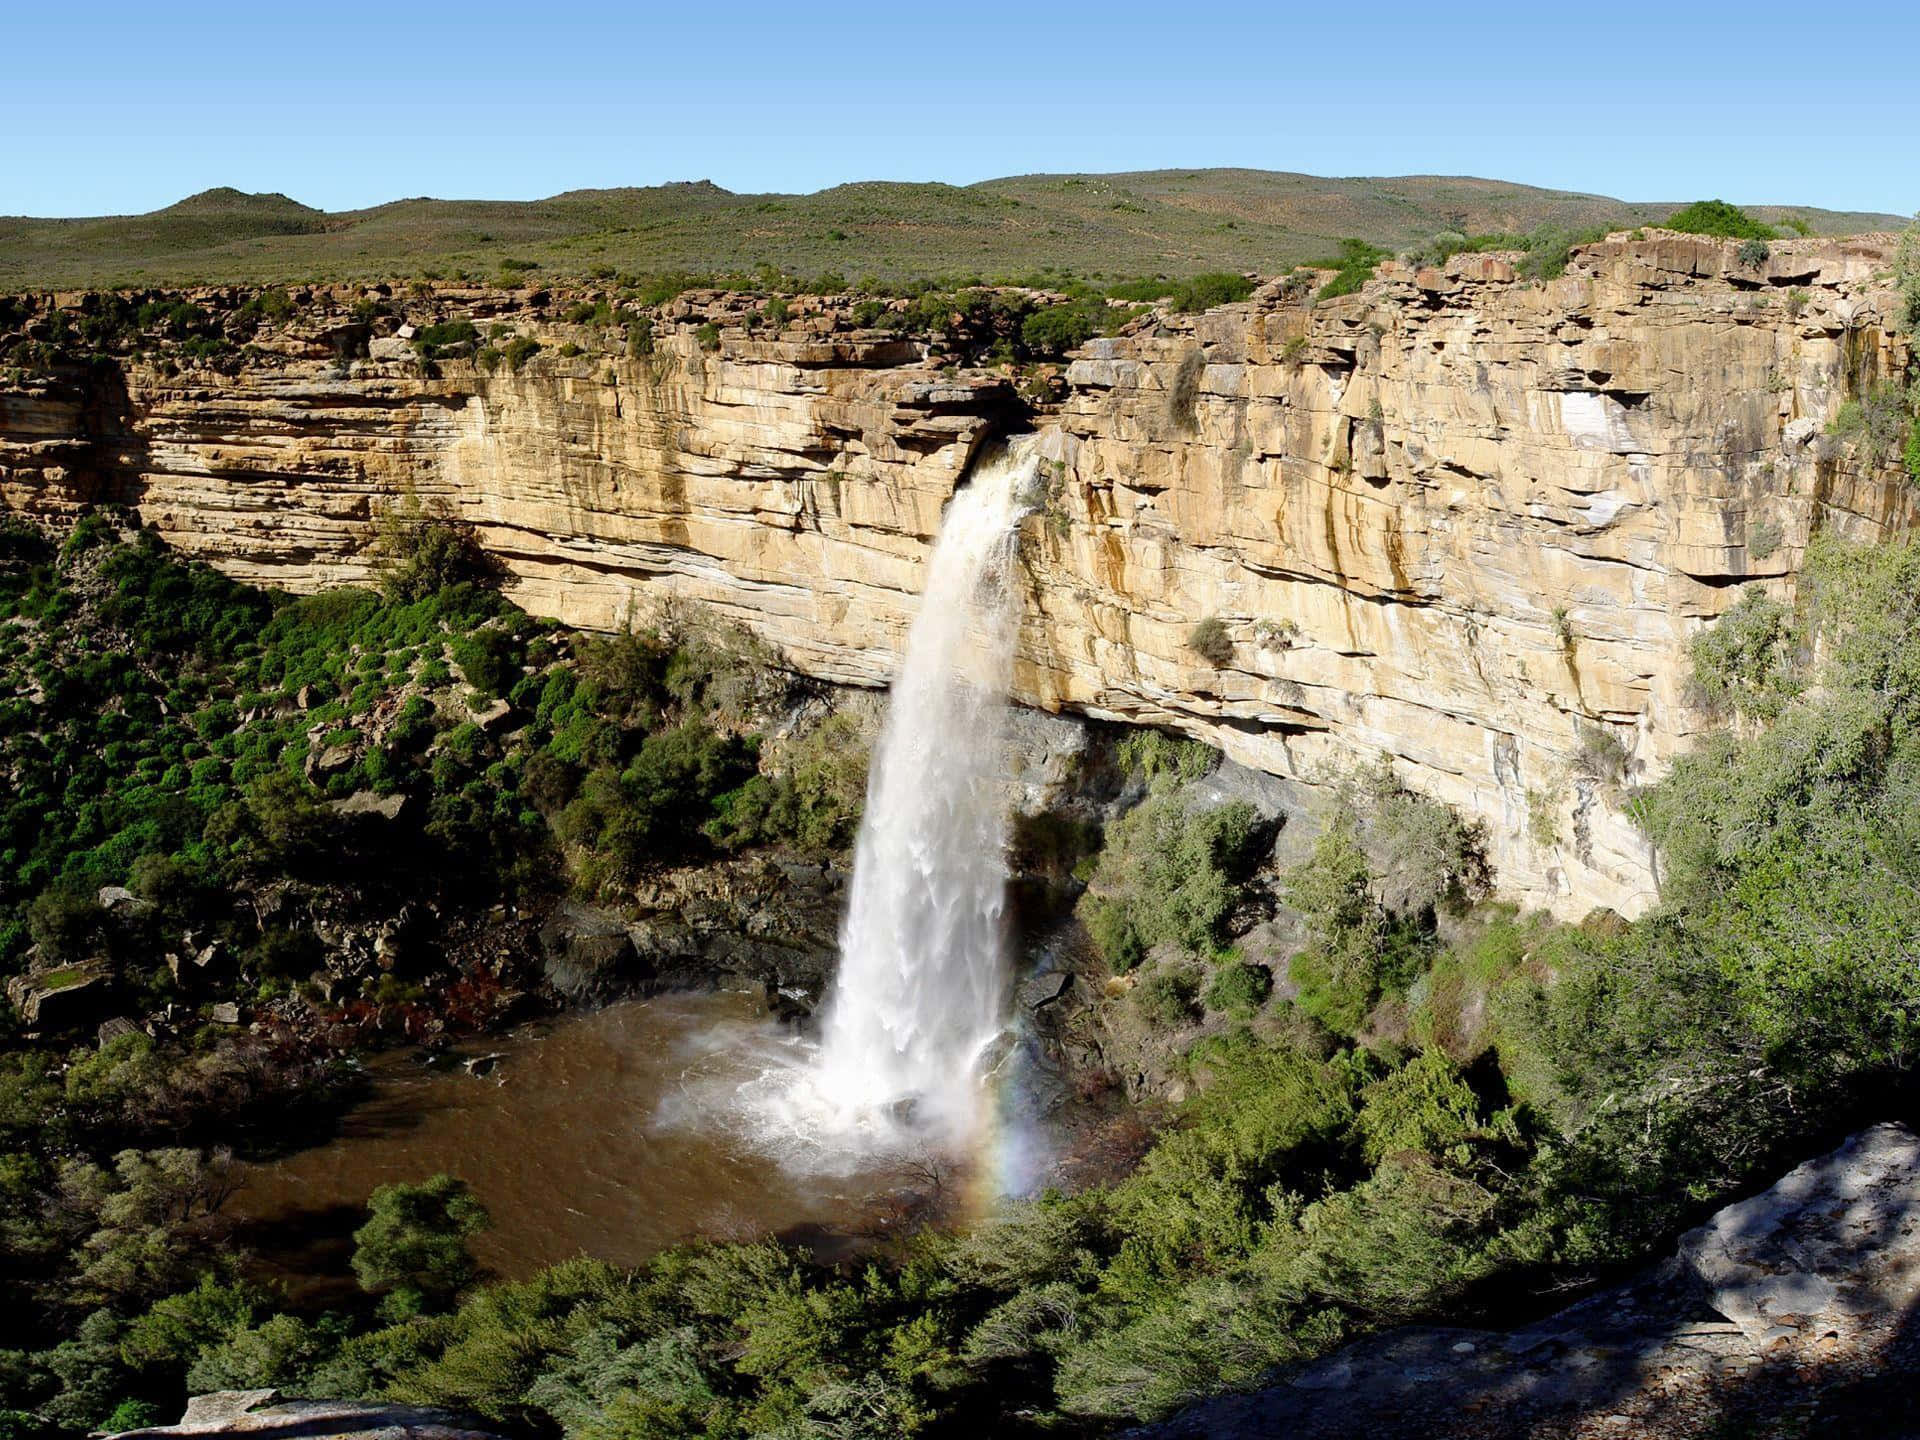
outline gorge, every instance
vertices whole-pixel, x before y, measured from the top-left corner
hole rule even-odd
[[[88,372],[19,377],[0,392],[0,498],[33,515],[109,498],[127,502],[172,545],[246,580],[302,590],[366,578],[374,517],[406,495],[467,522],[508,569],[517,601],[572,624],[616,629],[668,604],[698,604],[761,635],[798,670],[845,685],[886,681],[943,505],[981,444],[1011,423],[1037,427],[1050,482],[1020,551],[1026,590],[1012,690],[1024,705],[1177,729],[1309,790],[1337,770],[1386,752],[1413,788],[1483,821],[1502,890],[1565,915],[1644,909],[1656,887],[1646,849],[1616,805],[1617,780],[1656,777],[1702,725],[1683,683],[1687,639],[1749,587],[1787,586],[1813,529],[1870,539],[1910,522],[1914,503],[1893,458],[1877,466],[1823,432],[1843,403],[1906,365],[1889,277],[1892,237],[1782,241],[1751,265],[1731,242],[1657,233],[1587,246],[1558,280],[1523,282],[1499,255],[1464,254],[1422,270],[1388,264],[1361,293],[1310,305],[1311,282],[1274,280],[1248,301],[1192,316],[1155,312],[1027,385],[855,322],[846,305],[802,298],[774,328],[740,295],[688,293],[664,306],[647,355],[628,356],[545,292],[434,290],[357,321],[347,294],[315,291],[232,372],[168,368],[158,354]],[[519,370],[441,359],[424,376],[408,336],[451,317],[523,331],[541,347]]]
[[[600,278],[27,294],[0,308],[0,678],[0,918],[13,1012],[0,1059],[0,1213],[17,1273],[0,1274],[0,1421],[128,1430],[140,1405],[213,1389],[444,1407],[540,1440],[1102,1434],[1127,1424],[1356,1427],[1339,1389],[1409,1415],[1408,1386],[1594,1408],[1658,1363],[1856,1365],[1903,1343],[1913,1144],[1896,1122],[1912,1107],[1918,541],[1920,235],[1742,240],[1653,228],[1541,254],[1489,245],[1255,278],[1207,275],[1146,301],[1027,285],[839,294]],[[1848,1249],[1824,1238],[1810,1275],[1755,1281],[1703,1241],[1759,1211],[1825,1237],[1869,1194],[1873,1324],[1824,1330]],[[1009,1167],[1010,1091],[1077,1126],[1088,1164]],[[246,1237],[299,1232],[334,1227],[319,1295],[281,1292]],[[1694,1273],[1609,1287],[1728,1201],[1824,1156],[1680,1243]]]

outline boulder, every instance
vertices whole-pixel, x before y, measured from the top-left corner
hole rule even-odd
[[[547,982],[563,997],[575,1003],[610,1000],[640,984],[651,975],[651,967],[642,965],[636,954],[624,919],[604,909],[570,898],[559,902],[539,933]]]
[[[343,771],[353,764],[356,754],[351,746],[341,745],[329,747],[307,758],[305,772],[311,777],[323,777]]]
[[[102,970],[76,967],[41,971],[13,977],[7,982],[7,995],[26,1027],[60,1029],[82,1023],[96,1015],[106,997],[107,977]]]
[[[363,817],[376,817],[389,821],[398,819],[407,807],[408,797],[403,794],[381,795],[369,790],[360,790],[345,798],[328,802],[328,808],[335,814],[346,818]]]

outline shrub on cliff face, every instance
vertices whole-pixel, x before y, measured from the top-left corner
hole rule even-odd
[[[1196,655],[1217,667],[1230,663],[1234,654],[1233,641],[1225,623],[1220,617],[1212,616],[1197,622],[1188,633],[1186,647]]]
[[[1340,254],[1333,258],[1309,262],[1312,268],[1334,269],[1335,277],[1322,287],[1316,299],[1325,300],[1358,292],[1371,277],[1378,264],[1389,257],[1387,252],[1361,239],[1349,238],[1342,240]]]
[[[430,510],[415,496],[409,494],[387,508],[377,523],[373,551],[383,591],[393,602],[410,603],[463,583],[492,588],[505,576],[502,565],[482,548],[471,527]]]

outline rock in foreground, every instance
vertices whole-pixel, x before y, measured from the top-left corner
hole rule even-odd
[[[390,1404],[295,1400],[282,1400],[274,1389],[217,1392],[193,1398],[179,1424],[124,1432],[128,1436],[250,1436],[265,1440],[296,1436],[304,1440],[449,1440],[498,1440],[498,1432],[483,1428],[470,1419],[446,1411]]]
[[[1920,1360],[1920,1137],[1899,1124],[1866,1129],[1832,1153],[1802,1165],[1766,1192],[1721,1211],[1681,1239],[1676,1256],[1632,1282],[1511,1333],[1432,1328],[1399,1329],[1348,1347],[1267,1390],[1206,1401],[1163,1423],[1132,1432],[1136,1440],[1331,1440],[1335,1437],[1652,1437],[1829,1432],[1849,1425],[1858,1436],[1920,1436],[1920,1401],[1912,1382]]]

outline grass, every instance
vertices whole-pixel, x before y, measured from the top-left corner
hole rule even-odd
[[[342,280],[432,274],[532,285],[604,271],[654,273],[775,266],[790,273],[835,272],[853,279],[949,274],[1059,282],[1254,270],[1270,274],[1336,250],[1345,236],[1397,251],[1452,228],[1478,233],[1659,223],[1673,208],[1467,178],[1425,177],[1330,179],[1281,172],[1213,170],[1007,177],[970,186],[863,181],[806,195],[739,195],[703,181],[647,188],[574,191],[532,202],[410,199],[352,212],[318,212],[285,196],[212,190],[147,215],[77,219],[0,218],[0,288]],[[1828,234],[1898,226],[1896,216],[1792,209]],[[1785,217],[1787,209],[1755,207],[1757,218]]]

